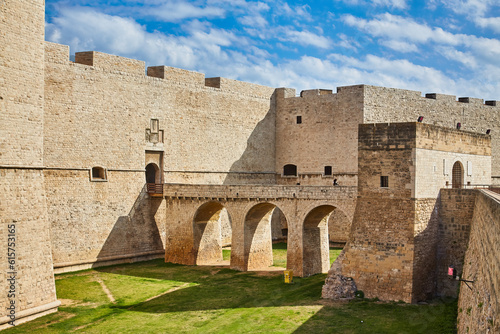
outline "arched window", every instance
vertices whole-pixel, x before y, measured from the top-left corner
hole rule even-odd
[[[158,181],[159,174],[157,174],[157,173],[159,169],[156,164],[152,163],[151,163],[146,166],[146,183],[161,183],[156,181]]]
[[[452,188],[462,188],[463,186],[463,173],[464,175],[462,163],[458,161],[454,163],[452,170]]]
[[[107,174],[105,169],[101,167],[92,167],[91,172],[91,181],[106,181],[107,179]]]
[[[286,176],[297,176],[297,166],[292,164],[288,164],[283,167],[283,175]]]

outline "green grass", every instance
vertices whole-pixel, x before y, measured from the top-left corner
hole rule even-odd
[[[277,243],[273,244],[273,266],[286,268],[287,256],[287,244],[283,242],[279,243]],[[331,265],[339,255],[342,250],[342,248],[337,248],[331,247],[329,253],[330,263],[330,267]]]
[[[2,333],[207,333],[455,333],[456,301],[447,302],[439,301],[424,305],[411,305],[360,300],[347,303],[335,303],[319,299],[326,275],[320,274],[304,278],[294,277],[294,284],[284,284],[282,272],[270,273],[266,275],[249,272],[239,272],[221,267],[195,266],[185,266],[163,263],[161,259],[145,262],[113,266],[55,276],[58,298],[64,302],[58,312],[6,330]],[[99,281],[103,282],[116,300],[113,304],[104,292]]]

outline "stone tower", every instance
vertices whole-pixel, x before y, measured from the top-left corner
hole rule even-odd
[[[13,321],[17,324],[57,310],[59,303],[56,298],[50,242],[50,232],[48,224],[43,169],[44,84],[44,0],[1,0],[0,5],[0,179],[0,307],[0,329],[11,326]]]
[[[444,293],[437,289],[444,284],[437,284],[438,276],[442,279],[440,261],[445,260],[438,250],[438,246],[445,247],[439,237],[439,226],[445,224],[440,215],[440,188],[450,187],[459,188],[464,184],[486,184],[491,178],[491,136],[420,123],[360,124],[358,138],[358,197],[349,241],[345,249],[345,257],[342,262],[341,275],[353,278],[358,289],[364,291],[366,297],[409,302],[418,302]],[[457,176],[457,166],[461,167]]]

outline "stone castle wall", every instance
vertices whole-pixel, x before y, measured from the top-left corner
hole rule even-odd
[[[101,265],[121,259],[142,259],[150,257],[163,257],[165,233],[164,219],[165,219],[164,205],[161,198],[151,198],[144,191],[143,172],[130,173],[132,172],[107,171],[108,182],[89,182],[89,170],[45,170],[45,185],[47,197],[48,215],[51,219],[52,250],[54,266],[58,272],[88,268],[96,264]]]
[[[463,269],[465,253],[469,244],[470,236],[470,229],[475,209],[477,191],[470,189],[441,189],[440,194],[439,221],[438,233],[436,278],[437,290],[437,295],[457,298],[458,294],[458,282],[451,279],[448,275],[448,268],[451,264],[459,273],[463,273]]]
[[[159,75],[157,67],[148,69],[150,76],[145,75],[144,62],[95,52],[76,53],[75,63],[69,61],[69,47],[46,42],[46,100],[45,158],[47,167],[65,168],[101,166],[108,168],[127,170],[144,170],[144,150],[149,149],[163,152],[165,182],[190,183],[223,183],[245,178],[247,174],[256,173],[262,180],[251,177],[252,182],[274,182],[274,111],[271,107],[272,88],[224,79],[220,79],[219,87],[205,86],[203,74],[165,67]],[[153,145],[145,141],[145,132],[150,129],[152,119],[157,119],[164,138]]]
[[[457,217],[440,217],[441,207],[439,196],[439,185],[432,184],[430,191],[417,183],[437,172],[428,161],[440,160],[447,154],[451,162],[461,158],[483,168],[485,173],[479,167],[470,177],[473,181],[484,180],[489,177],[489,136],[432,126],[415,122],[394,124],[364,124],[359,126],[358,177],[358,199],[350,238],[343,262],[342,275],[354,278],[359,289],[363,290],[368,297],[378,297],[382,299],[414,302],[427,299],[439,292],[436,282],[439,277],[439,289],[447,290],[442,275],[438,272],[446,261],[452,258],[460,258],[467,240],[467,231],[460,233],[466,223],[466,215],[471,212],[470,205],[457,209]],[[442,144],[432,144],[428,137],[441,138]],[[444,203],[445,214],[451,215],[449,200]],[[457,249],[450,240],[455,238],[462,248]],[[460,216],[463,223],[457,222]]]
[[[17,324],[57,310],[59,303],[56,298],[50,242],[50,228],[48,221],[43,172],[44,86],[44,69],[43,65],[44,53],[44,0],[7,0],[0,2],[0,175],[0,323],[0,329],[11,327],[10,320]]]
[[[283,175],[283,165],[292,164],[297,165],[298,177],[278,177],[277,183],[282,184],[321,185],[332,185],[335,177],[339,184],[348,186],[356,185],[357,161],[357,125],[362,122],[362,95],[357,86],[332,94],[332,91],[318,90],[302,91],[300,97],[295,97],[295,90],[285,89],[278,89],[276,95],[277,112],[276,117],[276,174]],[[324,175],[324,166],[332,166],[332,176]]]
[[[151,199],[142,192],[145,181],[145,166],[152,162],[160,165],[156,182],[207,183],[217,184],[228,183],[274,183],[274,111],[271,99],[274,89],[222,78],[205,79],[204,74],[161,66],[148,68],[146,76],[144,62],[95,52],[76,53],[75,63],[69,61],[69,47],[47,42],[45,62],[45,103],[44,156],[49,218],[51,222],[54,262],[58,271],[88,267],[96,262],[108,263],[122,258],[137,259],[161,255],[165,240],[165,204],[159,199]],[[106,180],[91,180],[91,167],[105,168]]]
[[[476,198],[470,233],[470,238],[465,257],[463,272],[459,271],[462,279],[475,281],[469,284],[471,289],[467,287],[465,283],[460,283],[460,291],[458,307],[458,333],[500,333],[500,264],[499,260],[500,248],[500,198],[497,194],[486,191],[480,191]]]
[[[456,96],[437,94],[426,94],[427,97],[422,97],[422,92],[371,86],[364,86],[364,97],[363,101],[364,109],[364,123],[405,122],[415,122],[419,116],[424,116],[423,122],[429,124],[455,129],[458,122],[462,130],[484,134],[489,128],[491,132],[492,164],[492,180],[487,184],[495,183],[500,185],[500,104],[495,101],[489,101],[485,104],[482,99],[472,98],[461,98],[457,100]]]
[[[412,164],[412,150],[415,144],[414,124],[406,124],[406,126],[398,126],[386,124],[359,125],[358,176],[358,198],[349,242],[346,247],[342,271],[342,275],[353,278],[359,290],[363,290],[367,298],[377,297],[383,300],[401,300],[412,303],[413,259],[414,254],[413,225],[415,214],[415,205],[411,198],[412,175],[409,171]],[[380,176],[389,176],[388,187],[381,187]]]

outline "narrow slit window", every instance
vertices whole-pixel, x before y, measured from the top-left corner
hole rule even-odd
[[[384,188],[390,187],[389,186],[389,181],[388,176],[381,176],[380,179],[380,186]]]
[[[296,119],[296,124],[302,124],[302,116],[297,116]]]
[[[324,169],[324,175],[327,176],[332,176],[332,166],[325,166]]]

